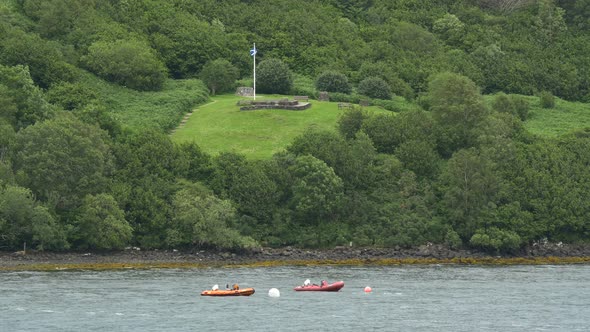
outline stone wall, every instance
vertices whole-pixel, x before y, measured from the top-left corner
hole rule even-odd
[[[238,96],[248,97],[252,97],[254,94],[254,89],[251,87],[238,87],[235,94]]]

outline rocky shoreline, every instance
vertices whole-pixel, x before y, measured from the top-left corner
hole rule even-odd
[[[235,265],[274,265],[303,264],[327,264],[350,263],[359,264],[380,262],[425,264],[443,262],[459,263],[496,262],[500,264],[514,262],[563,263],[590,263],[590,245],[573,245],[548,243],[531,246],[514,255],[493,256],[481,252],[466,250],[453,250],[441,245],[424,245],[413,249],[393,248],[367,248],[339,247],[331,249],[317,250],[294,248],[289,247],[276,249],[266,248],[240,253],[197,250],[190,251],[170,250],[142,250],[138,248],[130,248],[121,251],[107,252],[68,252],[64,253],[46,252],[0,252],[0,270],[10,270],[43,269],[43,266],[65,266],[69,268],[83,267],[116,268],[128,265],[137,267],[154,265],[163,266],[212,266]]]

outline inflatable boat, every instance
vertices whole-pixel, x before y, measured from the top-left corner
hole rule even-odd
[[[201,296],[249,296],[255,293],[255,290],[252,288],[243,288],[245,289],[231,290],[206,290],[201,293]]]
[[[317,291],[332,292],[336,292],[340,290],[340,289],[344,287],[344,283],[343,281],[339,281],[331,284],[317,285],[314,284],[310,285],[299,286],[294,288],[295,291]]]

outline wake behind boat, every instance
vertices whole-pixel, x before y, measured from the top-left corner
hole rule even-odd
[[[334,292],[338,292],[340,289],[344,287],[344,282],[342,281],[335,282],[329,285],[326,281],[322,281],[321,285],[310,284],[299,286],[294,288],[295,291],[313,291]]]

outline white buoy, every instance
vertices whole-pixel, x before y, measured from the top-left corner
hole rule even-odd
[[[280,291],[276,288],[272,288],[268,291],[268,295],[271,297],[276,298],[280,297]]]

